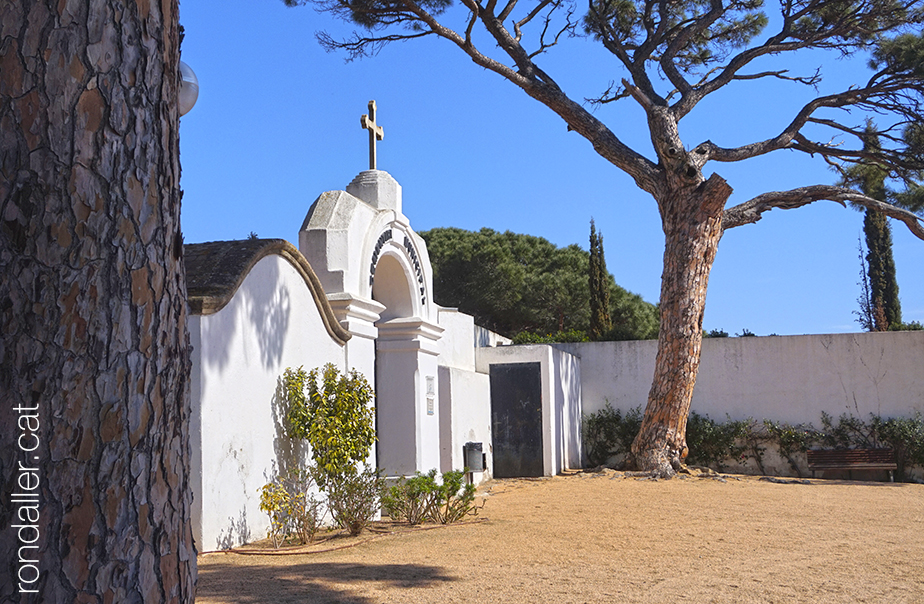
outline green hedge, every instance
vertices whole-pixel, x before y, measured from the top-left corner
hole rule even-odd
[[[912,418],[885,418],[871,413],[868,421],[845,413],[836,420],[830,415],[822,412],[820,430],[809,424],[794,425],[766,420],[758,421],[753,419],[716,421],[706,415],[690,412],[687,425],[688,464],[709,467],[721,472],[734,463],[741,467],[752,461],[760,474],[766,474],[765,453],[771,448],[787,461],[796,475],[802,476],[805,466],[805,453],[808,449],[891,448],[895,450],[898,469],[894,475],[899,482],[916,480],[916,471],[924,470],[924,415],[917,413]],[[640,427],[642,416],[641,406],[624,412],[613,409],[607,401],[604,409],[584,416],[582,434],[588,465],[594,467],[605,464],[613,458],[628,455],[632,442]]]

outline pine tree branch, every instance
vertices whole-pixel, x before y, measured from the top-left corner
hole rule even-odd
[[[735,148],[722,148],[709,141],[697,145],[696,150],[708,160],[735,162],[766,154],[781,149],[790,149],[848,161],[871,161],[892,165],[896,174],[924,170],[924,161],[899,149],[883,147],[871,151],[861,147],[866,126],[851,126],[832,119],[817,117],[816,112],[823,109],[837,109],[846,111],[857,109],[895,116],[896,122],[875,131],[876,135],[889,142],[901,144],[901,137],[890,133],[899,131],[905,126],[924,121],[919,97],[924,96],[924,80],[914,77],[899,77],[888,75],[880,78],[874,77],[867,86],[816,98],[805,104],[790,124],[775,137]],[[830,141],[826,143],[810,140],[801,131],[809,123],[824,126],[853,136],[861,145],[852,149]]]
[[[742,75],[735,75],[732,79],[737,81],[741,81],[761,79],[771,77],[783,80],[790,81],[815,87],[822,81],[820,69],[816,69],[816,73],[809,77],[801,76],[788,76],[788,70],[771,71]]]
[[[755,60],[762,57],[811,48],[837,50],[846,56],[869,47],[871,42],[879,36],[905,29],[910,25],[921,22],[922,16],[918,6],[920,0],[905,0],[886,7],[884,3],[869,2],[859,4],[836,19],[819,16],[830,13],[830,0],[812,0],[800,4],[800,10],[791,13],[794,2],[782,2],[782,23],[777,33],[758,46],[745,49],[730,59],[716,77],[688,91],[673,107],[679,119],[688,113],[705,97],[736,79],[740,71]]]
[[[709,11],[700,17],[693,20],[676,34],[668,45],[659,62],[661,68],[671,83],[680,93],[682,98],[688,95],[693,87],[683,76],[678,68],[677,61],[678,54],[688,47],[693,39],[701,36],[728,10],[723,4],[722,0],[711,0]]]
[[[609,19],[598,10],[599,3],[589,2],[588,13],[585,19],[586,27],[594,31],[598,39],[606,49],[619,59],[630,73],[633,81],[648,96],[663,105],[666,101],[658,95],[646,71],[646,64],[657,45],[665,27],[664,22],[660,21],[657,28],[651,27],[648,32],[650,37],[640,46],[625,43],[621,35],[613,27]],[[657,2],[650,0],[646,0],[646,16],[650,14]],[[607,91],[597,99],[590,101],[595,104],[607,102]],[[650,23],[650,19],[646,19],[646,28]],[[623,98],[627,95],[622,95],[617,98]]]
[[[819,201],[826,200],[833,201],[845,206],[850,203],[881,213],[904,223],[915,236],[924,240],[924,219],[908,211],[864,195],[854,190],[842,187],[827,185],[817,185],[785,191],[766,193],[726,210],[723,217],[723,229],[727,229],[758,222],[764,213],[775,208],[786,209],[795,209]]]

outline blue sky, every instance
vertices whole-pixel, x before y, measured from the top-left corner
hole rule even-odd
[[[388,171],[403,186],[404,210],[416,231],[451,226],[474,230],[486,227],[543,236],[558,245],[577,244],[587,250],[591,216],[604,237],[607,265],[619,284],[655,303],[659,296],[663,241],[656,205],[630,178],[598,156],[587,141],[571,131],[552,112],[503,79],[477,66],[452,44],[435,38],[390,45],[376,57],[346,63],[344,54],[326,53],[313,38],[318,29],[344,34],[349,28],[307,8],[288,9],[280,0],[229,0],[220,4],[184,0],[179,17],[186,31],[182,58],[195,70],[201,86],[198,104],[180,122],[184,230],[186,243],[245,238],[250,232],[297,242],[297,232],[312,202],[324,191],[342,189],[368,165],[368,134],[358,125],[370,99],[375,99],[386,139],[378,144],[379,168]],[[827,201],[797,210],[769,212],[759,223],[729,230],[723,237],[710,281],[704,327],[736,333],[746,328],[759,335],[858,332],[856,318],[862,214]],[[724,146],[743,144],[776,134],[816,91],[793,84],[761,81],[740,83],[704,102],[681,125],[681,137],[689,148],[707,139]],[[737,164],[708,163],[704,173],[720,173],[735,190],[730,203],[740,203],[762,192],[835,181],[822,159],[786,151]],[[625,75],[613,59],[587,39],[570,39],[555,48],[540,64],[574,99],[591,98]],[[893,223],[894,248],[904,319],[924,322],[924,283],[920,278],[924,247],[902,224]],[[759,69],[788,68],[803,76],[823,68],[822,93],[842,89],[868,72],[862,59],[847,61],[820,52],[759,65]],[[642,111],[628,99],[601,107],[596,113],[625,143],[654,159]]]

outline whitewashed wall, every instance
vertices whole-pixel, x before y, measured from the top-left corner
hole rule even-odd
[[[192,395],[193,509],[194,534],[199,552],[224,548],[265,537],[269,518],[259,510],[259,489],[273,477],[279,463],[285,464],[294,457],[305,457],[307,450],[293,451],[281,425],[277,402],[277,387],[285,368],[304,366],[306,371],[332,361],[343,370],[344,350],[326,331],[315,302],[304,280],[287,260],[275,254],[262,258],[249,273],[230,302],[214,315],[191,316],[189,325],[193,347]]]
[[[871,412],[886,417],[907,417],[924,410],[924,331],[825,335],[712,338],[704,340],[700,370],[691,405],[693,410],[717,420],[754,418],[793,423],[813,423],[817,428],[823,411],[836,417],[845,412],[867,420]],[[644,408],[653,375],[656,341],[557,344],[581,358],[581,386],[584,413],[590,413],[602,409],[607,401],[616,409]]]
[[[582,446],[580,438],[582,407],[582,386],[581,379],[584,369],[580,359],[574,355],[547,345],[529,345],[525,346],[506,346],[476,349],[476,367],[479,372],[487,374],[493,364],[539,362],[541,367],[542,408],[544,467],[544,475],[554,475],[569,469],[581,468]]]
[[[493,458],[491,428],[490,386],[488,375],[475,372],[475,344],[479,330],[485,334],[484,339],[488,342],[492,333],[475,326],[473,317],[455,309],[439,308],[439,325],[445,330],[440,341],[439,371],[440,441],[440,472],[459,470],[465,467],[463,446],[469,442],[480,442],[487,461],[484,472],[472,472],[472,480],[476,484],[489,480],[493,473]]]
[[[486,457],[486,466],[484,472],[472,472],[473,483],[478,484],[490,479],[493,474],[493,457],[491,423],[490,384],[488,375],[446,366],[439,366],[440,438],[440,451],[441,457],[440,472],[462,469],[466,466],[463,449],[465,444],[471,442],[482,443],[482,450]]]
[[[440,352],[438,359],[439,365],[471,371],[475,371],[475,335],[477,328],[488,334],[492,333],[475,326],[473,317],[455,309],[439,307],[438,312],[439,325],[445,330],[439,342]]]

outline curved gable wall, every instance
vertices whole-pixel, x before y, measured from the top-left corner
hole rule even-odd
[[[200,551],[213,550],[264,537],[268,522],[265,514],[259,510],[259,488],[273,476],[276,461],[283,458],[288,445],[281,427],[277,387],[285,368],[304,366],[306,370],[331,362],[344,370],[344,339],[333,337],[323,306],[328,304],[322,293],[323,304],[318,304],[317,293],[307,284],[304,272],[284,253],[267,253],[254,260],[231,294],[215,312],[190,316],[190,329],[193,348],[193,400],[194,534]]]

